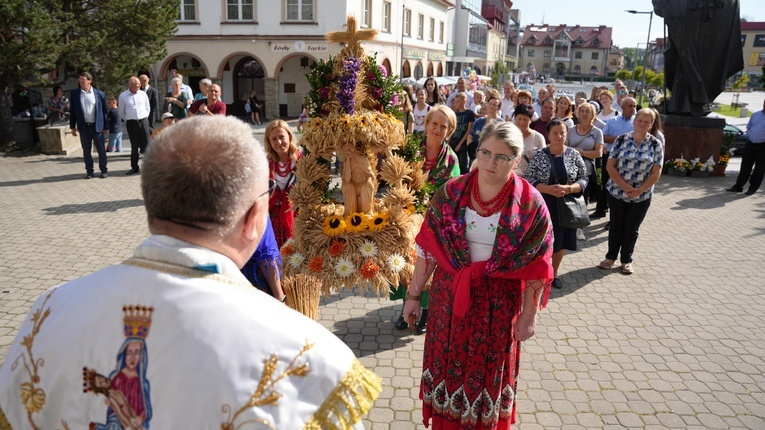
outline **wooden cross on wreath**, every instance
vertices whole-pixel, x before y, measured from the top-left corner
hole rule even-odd
[[[356,18],[350,15],[347,19],[347,31],[340,31],[327,33],[326,37],[329,42],[344,42],[348,44],[344,50],[347,57],[361,58],[363,51],[360,45],[361,41],[373,40],[378,32],[374,29],[368,29],[358,30],[356,24]]]

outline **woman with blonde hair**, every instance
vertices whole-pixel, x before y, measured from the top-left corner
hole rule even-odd
[[[298,146],[294,135],[288,124],[282,120],[273,120],[266,126],[265,135],[266,144],[265,148],[269,163],[269,176],[275,183],[274,191],[269,200],[269,214],[279,248],[289,239],[293,236],[294,210],[287,194],[296,182],[296,161],[302,157],[302,152]]]
[[[613,109],[612,107],[614,99],[613,94],[608,90],[603,90],[600,94],[598,99],[602,108],[601,111],[597,116],[597,118],[605,122],[619,115],[619,112]]]
[[[416,316],[419,309],[418,302],[428,279],[433,275],[431,286],[432,304],[431,329],[425,340],[420,390],[423,424],[434,429],[508,429],[517,421],[516,405],[522,343],[535,335],[537,312],[544,307],[549,296],[552,245],[550,216],[540,194],[514,172],[523,146],[521,134],[513,124],[496,121],[486,127],[480,137],[476,166],[469,173],[448,181],[434,196],[416,240],[417,257],[404,311],[407,317]]]
[[[594,106],[589,103],[582,103],[577,108],[577,115],[579,122],[576,126],[570,129],[567,138],[567,145],[577,151],[582,157],[587,168],[588,183],[585,191],[584,196],[587,201],[597,201],[597,179],[595,162],[602,156],[604,141],[602,131],[594,125],[596,115]]]
[[[562,120],[566,126],[570,128],[574,126],[572,115],[572,102],[567,96],[563,95],[557,99],[556,104],[556,109],[554,117]]]
[[[432,108],[425,117],[425,134],[422,141],[421,152],[424,156],[425,162],[422,168],[428,177],[428,182],[433,186],[434,192],[450,179],[459,176],[460,170],[458,157],[449,144],[449,140],[457,125],[456,115],[450,108],[443,104],[439,104]],[[418,298],[422,310],[416,329],[418,334],[425,334],[428,315],[429,292],[425,291]],[[406,285],[401,285],[391,291],[390,300],[405,299],[407,289]],[[402,313],[394,325],[395,329],[402,330],[408,327],[402,309]]]

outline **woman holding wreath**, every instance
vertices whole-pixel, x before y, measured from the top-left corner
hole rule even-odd
[[[515,395],[519,368],[520,343],[534,336],[537,310],[546,305],[552,273],[550,258],[552,249],[551,224],[548,212],[538,191],[514,173],[523,145],[521,132],[511,123],[495,122],[486,127],[480,137],[476,167],[467,174],[450,180],[435,193],[416,241],[418,255],[412,280],[409,285],[404,313],[407,318],[419,314],[419,298],[426,281],[432,273],[430,329],[426,337],[420,395],[423,402],[423,423],[437,429],[508,429],[516,419]]]
[[[550,143],[548,147],[538,151],[530,161],[525,177],[537,190],[542,193],[553,222],[554,234],[554,252],[552,256],[552,262],[555,277],[551,285],[555,288],[562,288],[562,282],[558,277],[558,269],[564,256],[566,249],[576,251],[577,247],[576,229],[564,228],[559,221],[557,199],[569,194],[575,194],[583,192],[588,183],[586,166],[579,152],[566,145],[568,128],[564,122],[555,117],[547,126]]]
[[[425,121],[426,134],[422,142],[421,150],[425,160],[423,169],[427,174],[429,183],[434,191],[438,190],[444,183],[460,174],[458,158],[448,143],[450,138],[456,127],[457,122],[455,113],[445,105],[441,104],[431,109],[426,116]],[[425,334],[428,315],[429,292],[423,292],[419,300],[423,311],[418,313],[419,318],[416,329],[418,334]],[[391,290],[390,300],[405,299],[406,285],[400,285],[396,288]],[[407,328],[408,324],[402,309],[402,313],[394,324],[395,329],[402,330]]]
[[[275,181],[275,188],[269,199],[269,214],[279,249],[289,239],[293,237],[294,217],[294,208],[288,197],[289,192],[296,182],[296,161],[302,157],[302,152],[298,146],[296,139],[289,125],[284,120],[273,120],[267,126],[265,132],[265,148],[269,164],[269,177]]]

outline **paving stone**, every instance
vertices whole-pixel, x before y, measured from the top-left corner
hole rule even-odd
[[[536,336],[523,344],[517,402],[521,429],[669,429],[765,429],[765,294],[752,294],[751,287],[762,285],[765,274],[762,220],[765,192],[747,198],[722,192],[736,176],[730,167],[727,178],[661,178],[640,235],[635,255],[636,274],[628,276],[595,268],[606,252],[608,231],[602,230],[606,220],[596,220],[584,231],[588,239],[579,251],[567,253],[559,274],[567,287],[552,292],[548,307],[539,314]],[[110,157],[110,169],[116,174],[106,180],[83,181],[80,158],[34,155],[0,156],[0,359],[5,361],[10,345],[35,300],[46,289],[124,260],[148,235],[138,177],[117,175],[129,167],[128,157]],[[319,322],[352,347],[363,363],[383,377],[383,391],[363,423],[366,429],[422,429],[419,387],[425,336],[414,336],[392,329],[402,304],[356,290],[339,292],[321,300]]]

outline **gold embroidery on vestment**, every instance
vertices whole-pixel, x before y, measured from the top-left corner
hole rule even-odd
[[[45,308],[48,301],[53,292],[47,294],[40,308],[34,311],[32,318],[33,325],[31,333],[24,336],[21,343],[26,349],[26,355],[22,352],[13,363],[10,370],[13,372],[21,361],[29,376],[29,382],[20,383],[20,395],[22,403],[27,411],[27,417],[29,422],[33,429],[37,430],[38,428],[34,422],[31,414],[41,411],[45,404],[46,399],[46,395],[43,389],[38,386],[40,379],[38,372],[40,368],[44,366],[44,358],[35,359],[32,350],[34,340],[44,322],[50,314],[50,308]]]
[[[350,429],[372,408],[374,401],[379,395],[382,389],[381,378],[363,366],[358,359],[354,358],[351,368],[343,377],[321,406],[306,423],[304,430],[343,430]]]
[[[251,397],[248,403],[243,406],[231,416],[232,407],[226,403],[222,407],[222,411],[228,415],[227,421],[220,425],[222,430],[231,430],[235,428],[240,428],[244,423],[255,422],[266,425],[275,430],[271,424],[264,420],[250,420],[234,425],[238,416],[246,410],[250,408],[267,405],[278,406],[278,401],[283,395],[273,388],[279,381],[289,376],[295,376],[306,377],[311,370],[307,362],[296,365],[297,360],[315,345],[311,344],[306,341],[306,343],[296,357],[294,357],[285,370],[280,374],[275,376],[277,366],[279,362],[279,358],[275,353],[264,360],[264,367],[263,374],[257,388]]]

